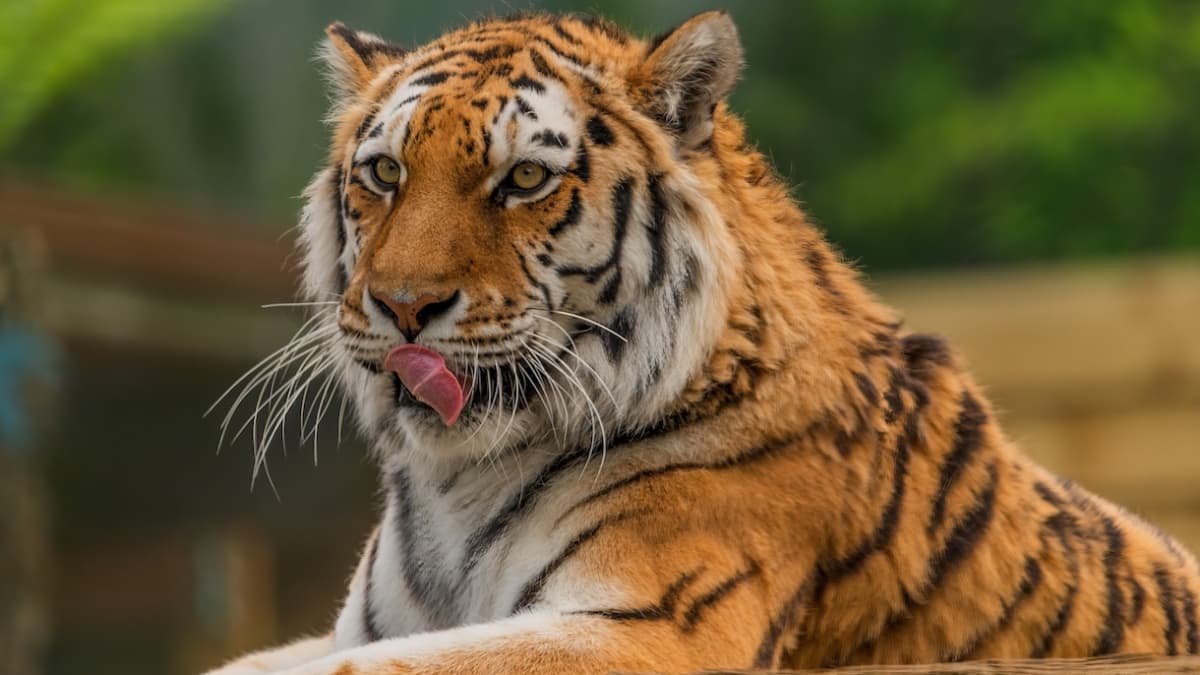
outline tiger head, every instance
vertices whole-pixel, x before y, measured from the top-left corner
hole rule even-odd
[[[307,188],[301,228],[305,293],[329,328],[342,381],[355,401],[363,429],[387,447],[408,447],[442,456],[478,456],[542,439],[597,446],[622,433],[636,433],[671,413],[728,320],[723,257],[736,248],[720,206],[722,189],[713,157],[714,131],[743,63],[736,27],[723,12],[698,15],[662,37],[646,42],[592,17],[528,15],[477,22],[411,52],[337,23],[328,29],[324,52],[335,90],[330,161]]]

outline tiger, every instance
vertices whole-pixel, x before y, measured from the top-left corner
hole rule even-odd
[[[333,91],[330,156],[306,190],[299,231],[303,294],[330,339],[322,344],[379,466],[384,496],[380,523],[368,539],[330,633],[238,658],[213,673],[315,675],[657,672],[825,667],[1145,653],[1177,655],[1200,653],[1197,559],[1163,531],[1029,460],[1000,430],[994,411],[957,352],[940,336],[908,331],[812,223],[726,103],[743,69],[743,47],[732,19],[708,11],[650,40],[592,15],[529,13],[478,20],[413,50],[335,22],[323,43]]]

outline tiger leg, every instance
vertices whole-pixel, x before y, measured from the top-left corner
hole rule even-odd
[[[686,672],[723,665],[748,666],[754,659],[752,647],[744,652],[737,640],[730,644],[726,632],[719,639],[701,630],[687,637],[672,622],[642,621],[619,622],[593,615],[542,611],[518,615],[500,621],[387,640],[339,652],[293,669],[281,671],[282,675],[379,675],[440,674],[473,675],[591,673],[622,671]]]
[[[300,640],[284,646],[256,652],[239,658],[206,675],[249,675],[275,672],[310,662],[333,653],[335,648],[333,634],[325,636]]]

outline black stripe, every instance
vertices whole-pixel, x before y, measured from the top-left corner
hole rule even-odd
[[[569,140],[565,134],[548,130],[543,130],[534,134],[530,137],[532,141],[547,147],[567,148],[569,145]]]
[[[947,366],[951,364],[950,349],[944,338],[940,336],[927,334],[912,334],[902,338],[901,347],[905,361],[912,370],[928,370],[928,364]]]
[[[516,520],[537,504],[545,490],[563,473],[591,458],[593,448],[585,445],[561,454],[549,463],[532,479],[523,485],[509,501],[468,539],[464,555],[464,575],[476,566],[490,547],[499,539]],[[819,421],[804,430],[754,448],[734,457],[699,468],[722,469],[753,461],[782,450],[812,435],[813,431],[827,423]],[[623,434],[613,439],[609,446],[610,454],[619,448],[672,432],[692,418],[684,417],[669,417],[649,428]],[[596,494],[573,506],[559,518],[558,523],[568,514],[601,495]],[[693,468],[679,465],[675,468]]]
[[[1123,534],[1116,524],[1109,518],[1100,514],[1107,541],[1107,548],[1103,557],[1104,571],[1106,586],[1106,618],[1091,655],[1100,656],[1116,653],[1120,648],[1124,638],[1124,595],[1119,584],[1118,569],[1121,563],[1125,544]]]
[[[603,305],[612,304],[617,298],[620,289],[622,278],[622,273],[619,267],[614,271],[609,281],[606,283],[601,292],[597,297],[597,302]]]
[[[806,604],[815,586],[824,585],[819,572],[813,571],[799,586],[772,618],[760,643],[752,668],[761,669],[777,667],[776,658],[783,635],[797,620],[801,610]]]
[[[823,592],[829,583],[838,581],[856,570],[873,554],[889,545],[898,527],[900,510],[906,490],[908,463],[911,454],[905,437],[897,435],[896,439],[891,496],[880,517],[879,522],[872,534],[861,542],[852,552],[842,558],[819,565],[823,576],[818,590]]]
[[[833,308],[841,314],[849,312],[844,303],[844,295],[841,289],[834,284],[827,267],[828,257],[826,253],[822,248],[820,242],[809,242],[805,261],[814,275],[816,285],[827,293],[834,302]]]
[[[592,144],[602,147],[611,145],[614,141],[615,137],[611,129],[605,123],[600,116],[596,115],[591,117],[586,124],[586,132]]]
[[[582,44],[580,40],[564,29],[559,23],[554,23],[553,28],[558,35],[572,45],[578,46]]]
[[[422,556],[418,548],[418,541],[422,536],[422,529],[417,522],[417,508],[412,499],[412,484],[406,471],[398,470],[392,476],[392,496],[396,514],[397,534],[402,548],[403,558],[402,568],[405,585],[416,602],[438,623],[449,619],[454,607],[454,602],[459,594],[456,588],[438,575]]]
[[[968,556],[985,533],[993,517],[998,474],[998,469],[994,463],[988,466],[989,483],[977,497],[974,505],[956,524],[947,537],[942,549],[930,555],[926,576],[916,594],[903,589],[904,607],[898,611],[892,611],[880,635],[884,635],[911,618],[917,604],[916,598],[926,596],[931,590],[940,586],[945,576],[959,563]],[[869,641],[855,648],[857,652],[874,641]]]
[[[1196,599],[1184,578],[1181,582],[1180,592],[1183,599],[1183,612],[1187,627],[1187,654],[1192,655],[1199,653],[1198,646],[1200,642],[1200,632],[1197,625],[1197,610]]]
[[[590,159],[586,144],[580,142],[576,157],[575,165],[571,171],[576,175],[586,184],[590,179]]]
[[[1131,573],[1128,580],[1131,585],[1131,606],[1130,615],[1128,621],[1129,626],[1135,625],[1140,619],[1144,609],[1145,599],[1145,589]]]
[[[513,249],[519,263],[520,268],[529,283],[535,287],[541,295],[541,299],[545,304],[547,308],[552,306],[551,294],[547,285],[533,275],[524,256],[520,250],[513,243]]]
[[[535,49],[530,49],[526,50],[536,71],[543,76],[560,82],[564,82],[564,78],[560,75],[548,64],[543,56]]]
[[[511,86],[517,89],[524,89],[532,91],[539,94],[545,93],[545,86],[540,82],[531,78],[524,74],[510,81]]]
[[[988,484],[978,496],[973,506],[956,524],[949,534],[941,551],[931,560],[926,581],[925,588],[933,588],[940,585],[945,575],[958,563],[970,554],[974,547],[986,532],[994,514],[995,497],[998,480],[998,470],[995,463],[988,465]]]
[[[565,266],[557,268],[557,273],[561,276],[575,276],[582,275],[588,283],[596,283],[607,271],[612,270],[611,277],[597,297],[597,301],[602,304],[610,304],[616,300],[620,288],[622,273],[620,266],[624,242],[632,209],[632,193],[635,182],[634,178],[625,178],[612,189],[612,199],[614,215],[614,229],[612,249],[605,261],[593,267]]]
[[[931,533],[941,525],[944,518],[946,503],[950,491],[958,481],[971,458],[982,445],[982,427],[987,422],[987,417],[980,403],[970,392],[964,391],[962,395],[961,410],[955,423],[954,443],[941,467],[937,488],[927,529]]]
[[[518,51],[516,46],[505,44],[501,44],[492,46],[482,50],[472,49],[463,49],[462,53],[478,63],[485,64],[499,58],[506,58]]]
[[[1078,525],[1074,516],[1064,511],[1060,511],[1046,520],[1044,525],[1052,531],[1058,539],[1068,563],[1067,591],[1055,614],[1055,617],[1038,645],[1031,654],[1031,658],[1045,658],[1051,651],[1058,636],[1064,631],[1072,616],[1075,599],[1078,593],[1079,563],[1077,555],[1071,540],[1077,536]]]
[[[397,111],[401,108],[408,104],[419,100],[423,96],[424,92],[420,92],[409,96],[397,103],[393,110],[393,112]]]
[[[634,310],[630,307],[625,307],[614,317],[611,327],[612,332],[602,331],[598,333],[608,359],[615,364],[621,361],[629,341],[633,340],[633,334],[635,327],[634,319],[635,315]],[[624,339],[616,336],[621,335]]]
[[[362,140],[368,128],[373,122],[376,111],[372,111],[363,117],[356,131],[355,138],[358,140]]]
[[[539,600],[541,591],[545,584],[558,568],[574,555],[585,543],[596,537],[603,528],[634,516],[645,514],[644,510],[613,514],[602,519],[590,527],[580,532],[568,542],[566,546],[552,559],[543,566],[523,587],[509,614],[515,614],[532,606]]]
[[[1049,655],[1057,638],[1064,630],[1072,617],[1074,602],[1078,592],[1078,587],[1076,583],[1070,583],[1067,587],[1067,592],[1056,613],[1054,621],[1048,628],[1039,645],[1031,654],[1031,658],[1038,659],[1044,658]]]
[[[338,254],[334,262],[337,275],[337,285],[336,292],[340,295],[344,293],[349,283],[348,274],[343,263],[342,258],[348,244],[348,236],[346,228],[343,186],[344,174],[342,167],[336,166],[332,182],[333,197],[336,201],[335,211],[336,215],[336,233],[338,245]]]
[[[687,462],[670,464],[638,471],[604,487],[574,504],[561,515],[555,523],[562,522],[568,515],[617,491],[632,485],[661,476],[682,471],[707,470],[722,470],[734,468],[772,457],[810,436],[817,424],[804,431],[762,444],[722,460],[707,462]]]
[[[1159,602],[1165,618],[1164,641],[1168,656],[1174,656],[1178,654],[1176,639],[1181,627],[1179,617],[1174,602],[1174,592],[1166,571],[1161,565],[1155,565],[1153,573],[1157,585]]]
[[[724,581],[710,591],[694,601],[688,608],[683,615],[681,627],[684,633],[693,632],[704,611],[715,605],[740,585],[750,579],[761,574],[761,567],[756,560],[750,566]]]
[[[373,374],[380,374],[382,370],[381,366],[376,362],[358,358],[354,358],[352,362]]]
[[[565,230],[578,222],[582,211],[582,204],[579,187],[573,187],[570,202],[562,218],[551,227],[548,234],[553,237],[557,237]]]
[[[584,60],[577,56],[567,52],[560,47],[544,37],[539,35],[530,34],[530,40],[543,45],[548,48],[551,52],[560,58],[581,68],[586,68],[588,64]],[[589,77],[581,75],[585,81],[594,84]]]
[[[355,328],[347,326],[340,326],[341,330],[348,335],[354,337],[365,340],[383,340],[388,338],[384,336],[369,332],[359,330]],[[349,302],[345,302],[342,306],[361,317],[367,319],[361,308]]]
[[[598,32],[609,39],[621,45],[628,44],[628,37],[620,27],[605,17],[587,13],[573,12],[569,15],[574,19],[582,23],[594,32]]]
[[[635,621],[673,619],[680,596],[685,589],[695,581],[703,569],[698,569],[681,575],[666,589],[656,604],[640,608],[626,609],[611,609],[581,610],[572,613],[603,617],[607,619],[619,621]]]
[[[649,284],[651,288],[655,288],[661,284],[665,277],[667,261],[666,242],[666,230],[668,209],[666,198],[662,186],[662,176],[658,174],[651,174],[648,178],[648,187],[650,195],[651,211],[650,221],[646,226],[651,252],[651,264],[649,272]]]
[[[513,497],[501,507],[501,509],[469,537],[465,545],[463,568],[464,575],[472,570],[479,563],[483,556],[514,522],[537,504],[545,490],[559,475],[582,462],[591,455],[591,447],[581,446],[558,456],[544,467],[536,476],[520,488]]]
[[[522,97],[518,95],[514,97],[514,101],[520,113],[535,121],[539,118],[530,104]]]
[[[363,594],[363,629],[369,643],[381,640],[383,636],[377,625],[372,603],[373,591],[373,584],[372,580],[378,552],[379,540],[382,535],[381,531],[372,539],[368,556],[365,582]]]
[[[959,661],[970,656],[983,642],[987,637],[997,634],[1009,626],[1018,609],[1022,604],[1039,586],[1043,578],[1043,574],[1040,564],[1032,557],[1027,556],[1025,560],[1025,570],[1020,582],[1011,597],[1002,604],[1002,612],[995,624],[983,630],[970,639],[967,644],[944,657],[939,659],[943,661]]]
[[[1066,503],[1064,499],[1056,493],[1047,485],[1041,481],[1034,482],[1034,489],[1045,502],[1060,509],[1064,507]]]
[[[356,316],[366,322],[371,321],[365,313],[362,307],[352,303],[357,299],[344,299],[341,305],[342,312],[347,312]],[[373,339],[379,339],[372,334],[347,326],[343,324],[339,324],[340,329],[349,335],[362,337],[363,336]]]
[[[868,405],[873,407],[878,405],[880,401],[880,395],[877,388],[874,383],[866,374],[859,372],[853,372],[852,376],[860,392]]]
[[[332,25],[329,30],[336,34],[367,64],[372,63],[375,55],[380,53],[397,58],[402,57],[408,52],[400,46],[376,40],[363,41],[358,33],[339,22]]]
[[[408,72],[419,72],[459,56],[464,52],[459,49],[448,49],[432,55],[423,61],[410,68]]]
[[[904,403],[901,393],[903,383],[907,376],[902,370],[893,365],[889,367],[889,385],[883,396],[885,405],[884,418],[887,424],[892,424],[898,419],[904,408]]]
[[[409,86],[432,86],[442,83],[450,77],[451,73],[447,72],[433,72],[435,73],[430,73],[409,82]]]
[[[608,270],[619,265],[622,253],[623,242],[630,215],[632,202],[632,193],[635,182],[634,178],[628,177],[623,179],[612,188],[611,199],[613,207],[614,234],[612,247],[606,259],[597,265],[590,267],[568,266],[561,267],[556,271],[563,276],[585,276],[588,283],[594,283]]]

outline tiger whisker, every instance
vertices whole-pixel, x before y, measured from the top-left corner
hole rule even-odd
[[[587,362],[582,359],[574,349],[560,345],[540,334],[535,333],[530,336],[541,342],[545,350],[547,345],[554,347],[561,347],[566,353],[570,355],[591,374],[608,396],[614,407],[617,405],[616,400],[608,386],[594,369]],[[603,421],[591,397],[587,395],[587,399],[595,419],[599,424],[601,432],[601,455],[600,464],[597,474],[597,480],[602,473],[607,451],[607,435],[604,428]],[[590,462],[591,454],[590,451],[588,457],[584,464],[584,472]],[[582,385],[578,384],[578,386],[582,392]],[[554,356],[561,363],[561,358]]]
[[[627,338],[609,327],[591,318],[567,311],[538,306],[529,306],[530,310],[541,311],[560,315],[579,320],[602,330],[608,333],[624,342],[628,342]]]
[[[233,417],[240,408],[244,400],[253,392],[258,391],[259,395],[252,415],[256,417],[262,403],[264,392],[272,389],[279,374],[298,361],[306,361],[321,349],[327,336],[319,335],[310,335],[292,345],[289,352],[281,354],[271,363],[263,367],[242,389],[240,394],[235,398],[220,425],[222,431],[218,447],[225,443],[225,437]],[[229,442],[234,442],[245,429],[244,425]]]
[[[202,416],[207,416],[240,384],[255,373],[294,348],[296,344],[312,338],[311,333],[306,333],[310,326],[316,322],[320,317],[314,316],[306,320],[287,343],[261,359],[233,382],[208,408]]]
[[[574,387],[580,392],[590,411],[592,424],[592,435],[590,446],[595,448],[596,435],[598,426],[602,446],[607,447],[607,436],[601,415],[591,396],[581,382],[570,370],[563,360],[552,352],[543,343],[558,346],[556,343],[535,333],[531,333],[530,337],[535,341],[528,344],[530,348],[537,351],[547,358],[546,363],[557,371]]]
[[[260,385],[247,388],[234,404],[239,407],[242,399],[252,391],[258,391],[258,396],[249,419],[239,427],[229,443],[236,442],[248,427],[253,428],[257,426],[258,415],[266,408],[271,405],[278,399],[286,396],[292,385],[304,376],[304,372],[321,357],[322,345],[317,344],[292,358],[263,377]],[[279,374],[296,361],[301,362],[296,372],[279,388],[274,387]],[[237,408],[235,407],[227,414],[226,421],[230,421]],[[257,448],[257,436],[255,436],[255,445]]]
[[[530,336],[552,346],[559,347],[561,346],[564,352],[570,355],[577,363],[588,371],[604,391],[607,396],[614,407],[618,407],[617,401],[608,385],[595,369],[585,360],[579,355],[577,349],[574,348],[574,341],[572,341],[572,346],[561,345],[546,337],[536,333]]]
[[[253,487],[260,466],[265,465],[268,450],[276,435],[281,435],[289,412],[295,403],[308,388],[314,380],[325,374],[335,361],[334,356],[326,354],[323,359],[314,362],[310,369],[310,373],[298,390],[293,391],[296,382],[295,378],[285,391],[292,391],[291,395],[285,399],[280,399],[272,408],[264,425],[263,435],[256,451],[256,460],[251,483]]]
[[[271,308],[313,307],[322,306],[337,305],[342,302],[339,300],[330,300],[332,301],[292,302],[279,302],[260,305],[260,308],[266,309]]]

